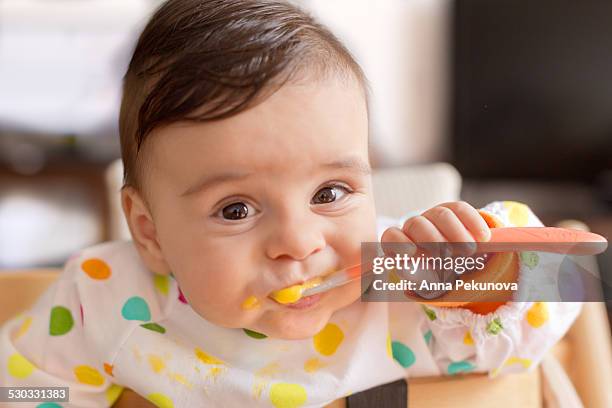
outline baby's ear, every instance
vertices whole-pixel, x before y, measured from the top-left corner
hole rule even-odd
[[[121,202],[124,214],[134,243],[144,263],[152,272],[165,275],[170,273],[170,269],[165,260],[160,246],[154,221],[149,209],[139,192],[134,188],[130,186],[124,186],[121,191]]]

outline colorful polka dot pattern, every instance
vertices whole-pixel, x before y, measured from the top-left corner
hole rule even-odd
[[[344,338],[344,334],[338,325],[329,322],[322,330],[313,337],[313,343],[314,349],[324,356],[329,356],[333,355],[341,344]]]
[[[76,366],[73,371],[77,381],[83,384],[98,386],[103,384],[105,380],[101,373],[96,369],[90,366],[84,365]]]
[[[413,351],[406,345],[398,341],[392,341],[392,351],[393,357],[403,368],[408,368],[414,364],[416,360],[416,357]]]
[[[519,227],[523,227],[528,224],[529,212],[529,208],[524,204],[518,202],[510,201],[504,201],[503,204],[504,208],[508,211],[508,219],[514,226]]]
[[[469,346],[473,346],[474,345],[474,341],[469,330],[468,330],[464,336],[463,341],[464,344]]]
[[[538,328],[545,324],[548,321],[549,317],[548,307],[546,303],[542,302],[535,302],[527,312],[526,315],[526,319],[529,325],[535,328]]]
[[[431,309],[424,305],[422,305],[422,307],[426,315],[429,319],[429,320],[433,321],[437,319],[437,316],[435,311]]]
[[[267,335],[261,333],[248,329],[244,328],[243,330],[245,334],[252,338],[257,339],[263,339],[267,338]]]
[[[51,309],[49,329],[49,334],[52,336],[57,336],[64,335],[70,331],[74,325],[74,321],[70,310],[63,306],[56,306]]]
[[[178,289],[178,298],[180,302],[184,304],[188,304],[188,303],[183,293],[179,287]]]
[[[460,361],[456,362],[452,362],[448,367],[447,370],[449,375],[455,375],[455,374],[468,372],[473,370],[475,367],[473,364],[468,361]]]
[[[97,280],[103,280],[108,279],[111,275],[111,269],[109,265],[104,261],[100,259],[96,258],[92,258],[84,261],[81,265],[81,269],[91,278]]]
[[[496,317],[487,325],[486,330],[489,334],[496,335],[500,333],[503,329],[503,325],[500,318]]]
[[[157,290],[163,295],[168,295],[169,289],[169,279],[167,275],[162,275],[156,274],[154,277],[154,285]]]
[[[104,371],[110,376],[114,376],[113,372],[114,366],[110,364],[106,363],[103,364],[104,368]]]
[[[313,373],[325,366],[325,362],[324,364],[320,359],[316,358],[312,358],[307,360],[304,364],[304,370],[309,373]]]
[[[107,400],[108,404],[112,406],[120,396],[123,391],[123,387],[116,384],[112,384],[106,391],[105,395]]]
[[[21,337],[27,333],[31,325],[33,320],[32,317],[28,316],[24,318],[24,319],[20,326],[15,335],[15,339],[17,339]]]
[[[27,378],[32,374],[35,369],[35,367],[32,363],[19,353],[14,353],[8,358],[8,362],[7,367],[9,375],[15,378],[19,379],[23,379]]]
[[[529,251],[525,251],[520,253],[520,258],[522,263],[530,269],[534,269],[538,265],[539,261],[539,256],[537,252]]]
[[[307,393],[302,385],[291,383],[276,383],[271,385],[270,390],[270,400],[275,408],[298,408],[305,404],[307,400]]]
[[[147,399],[155,405],[160,408],[174,408],[174,405],[172,400],[167,396],[161,393],[152,393],[147,396]]]
[[[166,332],[166,329],[162,326],[156,323],[147,323],[145,324],[141,324],[140,326],[146,329],[163,334]]]
[[[212,356],[198,348],[195,349],[195,354],[198,359],[202,362],[206,364],[216,364],[221,365],[225,364],[223,361]]]
[[[128,299],[124,304],[122,310],[122,316],[127,320],[134,320],[147,321],[151,319],[151,314],[147,303],[143,298],[138,296],[135,296]]]
[[[429,345],[431,341],[432,337],[432,332],[433,331],[429,330],[424,334],[424,339],[426,344]]]

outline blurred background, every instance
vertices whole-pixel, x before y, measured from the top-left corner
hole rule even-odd
[[[463,176],[462,197],[477,207],[498,199],[526,201],[547,225],[569,218],[582,220],[594,231],[612,238],[612,15],[612,1],[449,0],[295,0],[326,23],[346,43],[366,71],[372,85],[372,160],[378,168],[443,161],[453,164]],[[106,171],[111,163],[120,157],[117,126],[121,83],[136,37],[160,0],[0,0],[0,269],[60,265],[78,249],[128,233],[112,223]]]

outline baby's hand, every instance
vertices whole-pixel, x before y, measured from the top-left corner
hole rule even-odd
[[[385,243],[402,243],[403,252],[414,253],[418,243],[456,242],[469,243],[488,241],[490,237],[490,230],[487,224],[475,208],[462,201],[441,204],[426,211],[420,215],[407,219],[401,229],[396,227],[392,227],[386,230],[382,236],[383,249]]]

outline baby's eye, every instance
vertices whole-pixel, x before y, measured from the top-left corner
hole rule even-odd
[[[346,194],[350,193],[349,189],[341,185],[333,185],[331,186],[324,187],[317,191],[314,196],[311,202],[313,204],[324,204],[333,202],[341,198]]]
[[[249,212],[248,206],[242,202],[237,202],[228,205],[224,207],[221,211],[224,219],[231,220],[237,220],[246,218],[248,216]]]

